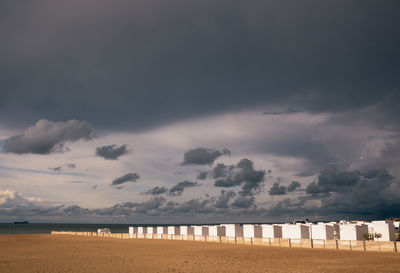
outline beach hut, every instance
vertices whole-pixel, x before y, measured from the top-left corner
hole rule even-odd
[[[188,234],[188,226],[180,226],[180,235],[185,236],[189,235]]]
[[[243,237],[243,227],[239,224],[222,224],[221,226],[225,227],[226,237]]]
[[[387,221],[384,220],[380,221],[372,221],[373,234],[377,233],[381,234],[381,238],[374,240],[385,241],[394,241],[396,240],[395,235],[395,230],[393,221]]]
[[[175,235],[175,227],[173,226],[169,226],[167,227],[168,235]]]
[[[209,226],[202,226],[202,236],[209,236]]]
[[[180,234],[183,235],[194,235],[194,228],[191,226],[180,226]]]
[[[262,238],[282,238],[282,226],[276,225],[263,224],[261,225],[262,231]]]
[[[364,240],[363,235],[364,233],[368,233],[368,226],[364,224],[342,224],[344,225],[340,225],[340,240]]]
[[[178,226],[168,226],[167,231],[169,236],[178,235],[180,235],[180,227]]]
[[[167,234],[167,232],[165,232],[165,228],[167,227],[161,226],[157,226],[156,231],[157,229],[157,234],[162,234],[160,235],[164,234]]]
[[[311,225],[311,239],[322,240],[334,240],[335,230],[333,225],[323,223],[319,223],[316,225]]]
[[[207,240],[212,241],[219,241],[223,239],[220,237],[225,237],[225,227],[217,225],[211,225],[213,226],[208,226],[208,235]]]
[[[157,226],[157,238],[162,239],[163,239],[163,235],[164,235],[168,234],[168,230],[166,226]]]
[[[208,228],[210,238],[212,235],[212,237],[225,236],[225,228],[224,226],[212,225],[214,226],[209,226]]]
[[[140,226],[139,225],[137,234],[138,238],[145,238],[147,231],[147,227],[144,227]]]
[[[203,234],[203,226],[192,226],[194,230],[194,235],[197,236],[202,236]]]
[[[135,231],[134,227],[129,227],[129,238],[134,238]]]
[[[146,233],[145,237],[148,238],[153,238],[155,233],[156,233],[156,228],[154,227],[147,227],[146,232]]]
[[[340,228],[338,223],[336,222],[328,222],[330,223],[325,223],[325,224],[333,227],[334,229],[334,238],[335,240],[340,238]]]
[[[182,239],[189,239],[188,235],[194,235],[194,231],[193,227],[189,226],[180,226],[179,230],[180,232],[181,237],[182,235]]]
[[[295,239],[309,239],[310,237],[310,229],[309,225],[301,224],[283,224],[282,227],[282,238]]]
[[[262,227],[259,225],[248,224],[244,224],[243,227],[243,237],[246,238],[262,238]]]

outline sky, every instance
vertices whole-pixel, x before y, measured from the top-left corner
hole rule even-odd
[[[400,204],[400,42],[399,1],[349,1],[207,0],[198,2],[177,0],[114,0],[59,0],[17,1],[5,0],[0,3],[0,145],[0,222],[27,220],[31,222],[132,223],[211,223],[234,222],[281,222],[307,218],[312,220],[379,219],[398,215]]]

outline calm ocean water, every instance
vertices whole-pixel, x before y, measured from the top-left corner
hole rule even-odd
[[[88,231],[95,232],[99,228],[110,228],[112,233],[128,233],[128,226],[136,226],[131,224],[59,224],[37,223],[22,224],[4,223],[0,223],[0,234],[47,234],[53,231]]]
[[[112,233],[128,233],[129,229],[129,226],[158,226],[155,224],[96,224],[66,223],[59,224],[53,223],[36,223],[22,224],[4,223],[0,223],[0,234],[48,234],[52,231],[81,231],[96,232],[100,228],[109,228]],[[188,225],[197,225],[195,224],[185,224]],[[209,223],[211,225],[218,223]],[[267,222],[264,224],[272,224]],[[252,223],[255,224],[261,224],[259,223]],[[170,225],[175,225],[173,224],[167,224]]]

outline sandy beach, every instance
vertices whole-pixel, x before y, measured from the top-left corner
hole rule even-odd
[[[183,241],[99,238],[61,235],[0,235],[0,272],[103,272],[268,272],[399,272],[400,258],[399,253],[385,253],[307,249],[301,249],[212,243]]]

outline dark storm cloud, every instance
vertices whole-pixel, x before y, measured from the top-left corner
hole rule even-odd
[[[180,213],[186,214],[190,213],[201,214],[207,214],[211,213],[215,211],[215,207],[211,204],[212,200],[208,199],[191,199],[191,200],[184,202],[173,208],[173,212],[175,213],[182,214]]]
[[[226,165],[222,163],[218,163],[213,169],[212,172],[213,178],[217,179],[218,178],[222,178],[230,175],[228,174],[233,170],[234,166],[226,166]]]
[[[400,193],[400,181],[391,175],[385,169],[370,169],[366,173],[358,171],[340,171],[332,169],[322,171],[321,180],[324,186],[319,187],[318,193],[311,191],[308,195],[303,195],[293,198],[286,198],[273,205],[268,211],[268,216],[291,217],[312,217],[316,213],[321,217],[326,219],[337,220],[343,217],[361,217],[366,220],[381,219],[397,214],[400,201],[398,197]],[[313,187],[318,187],[320,184],[316,182]],[[338,184],[335,186],[325,186],[328,184]],[[358,176],[358,179],[353,179],[354,176]],[[317,201],[317,206],[314,205]]]
[[[223,155],[229,155],[231,154],[230,150],[226,149],[224,149],[221,151],[211,149],[203,148],[199,147],[201,148],[191,149],[189,151],[185,152],[184,157],[182,164],[183,165],[191,164],[204,165],[212,165],[215,160],[219,157]]]
[[[269,193],[271,195],[285,195],[287,191],[287,187],[283,186],[280,186],[279,183],[274,183],[272,187],[270,188]]]
[[[319,174],[317,182],[313,182],[306,187],[306,192],[310,194],[314,194],[334,192],[344,192],[349,190],[360,181],[360,173],[356,171],[350,172],[342,172],[335,168],[329,168],[324,170]]]
[[[232,191],[229,191],[221,190],[221,193],[219,197],[217,198],[216,203],[216,208],[229,208],[229,204],[230,200],[236,196],[236,193]]]
[[[232,204],[233,207],[242,208],[243,208],[247,209],[252,207],[256,207],[254,203],[255,203],[255,197],[253,196],[238,196],[234,201]]]
[[[265,172],[264,170],[255,170],[253,164],[251,160],[245,158],[240,160],[238,164],[234,166],[226,166],[223,164],[218,164],[213,170],[214,178],[217,178],[213,184],[217,187],[232,187],[242,185],[241,190],[239,194],[244,196],[248,195],[252,195],[260,189],[261,185],[264,180]]]
[[[103,215],[107,215],[111,216],[120,215],[130,216],[147,214],[145,215],[159,215],[158,211],[162,205],[166,204],[166,199],[162,197],[154,197],[146,201],[140,203],[130,202],[126,202],[121,204],[117,204],[112,207],[107,208],[103,209],[99,209],[93,210],[96,214]]]
[[[204,219],[213,219],[213,221],[240,221],[244,219],[252,219],[259,221],[272,220],[279,221],[302,217],[312,218],[316,214],[324,219],[337,220],[343,217],[361,217],[366,220],[377,219],[383,219],[398,213],[400,189],[400,181],[383,169],[374,169],[359,171],[341,171],[330,169],[329,171],[325,171],[321,177],[335,177],[348,181],[347,177],[358,173],[359,178],[355,184],[341,181],[337,182],[340,187],[344,187],[347,191],[336,192],[336,188],[328,194],[324,193],[299,195],[294,198],[286,198],[268,208],[258,208],[255,202],[255,196],[236,195],[233,191],[222,191],[218,197],[195,198],[184,202],[173,202],[161,197],[156,197],[140,202],[127,202],[100,209],[89,209],[74,205],[51,206],[46,202],[35,201],[12,191],[0,191],[0,197],[5,200],[0,205],[0,219],[15,219],[16,215],[25,219],[49,219],[55,216],[65,219],[117,219],[121,220],[140,219],[144,221],[155,218],[158,223],[161,221],[170,222],[172,218],[179,221],[192,221],[198,217],[198,221],[204,223]]]
[[[293,199],[289,198],[286,198],[280,201],[269,209],[269,214],[272,215],[276,215],[280,217],[280,218],[284,218],[289,215],[291,218],[296,217],[296,218],[301,217],[305,215],[307,215],[307,213],[311,213],[310,216],[313,212],[309,212],[309,208],[305,207],[306,201],[308,199],[301,197]]]
[[[49,154],[53,152],[63,152],[68,149],[64,146],[66,142],[76,141],[81,139],[86,140],[90,140],[93,136],[93,130],[91,125],[85,121],[71,120],[64,122],[54,122],[43,119],[38,121],[34,126],[30,127],[21,135],[12,136],[4,140],[4,152],[8,153],[25,154],[23,153],[44,154]]]
[[[135,206],[135,212],[138,213],[147,213],[152,210],[155,210],[159,208],[166,202],[166,199],[162,197],[155,197],[147,201],[146,201]]]
[[[371,0],[335,1],[291,0],[284,5],[278,0],[263,1],[241,0],[233,2],[229,0],[193,2],[174,0],[167,2],[158,0],[140,1],[125,1],[87,0],[83,5],[81,1],[44,0],[40,1],[8,1],[2,6],[0,17],[2,24],[2,41],[8,41],[0,44],[0,84],[2,88],[0,95],[0,121],[9,126],[21,126],[45,116],[60,120],[76,117],[93,122],[96,126],[110,128],[116,127],[140,130],[144,127],[164,124],[174,120],[263,105],[289,104],[290,109],[302,109],[306,111],[340,111],[368,106],[388,99],[376,114],[383,113],[385,123],[396,123],[399,83],[400,41],[396,35],[400,25],[397,12],[400,4],[397,0],[388,0],[383,3]]]
[[[116,160],[121,156],[125,154],[127,154],[131,152],[127,147],[127,145],[122,145],[118,147],[116,144],[112,144],[112,145],[103,146],[99,147],[96,148],[96,155],[100,157],[102,157],[107,160]]]
[[[136,173],[130,173],[126,174],[113,180],[111,185],[115,186],[123,184],[129,182],[135,182],[141,177]]]
[[[167,192],[168,190],[167,188],[163,187],[157,187],[159,186],[152,188],[148,190],[149,191],[142,193],[145,195],[150,195],[155,196],[163,194]]]
[[[196,182],[187,181],[183,181],[178,183],[169,189],[168,194],[171,196],[178,196],[182,194],[184,192],[185,188],[193,187],[198,185],[198,183]]]
[[[317,182],[311,183],[307,190],[310,195],[309,199],[321,199],[321,205],[319,209],[320,213],[331,214],[336,215],[340,214],[345,215],[363,215],[370,218],[379,217],[386,217],[397,214],[400,201],[398,197],[400,193],[400,181],[391,175],[384,169],[372,169],[360,172],[361,171],[340,171],[336,169],[329,169],[321,172]]]
[[[207,177],[208,173],[205,171],[199,171],[197,176],[196,179],[201,180],[205,180]]]
[[[80,207],[81,206],[75,205],[71,205],[73,206],[69,206],[63,209],[63,212],[68,215],[75,215],[73,216],[85,214],[89,212],[89,209]]]
[[[293,181],[288,185],[287,190],[288,192],[292,192],[301,187],[301,184],[297,181]]]

